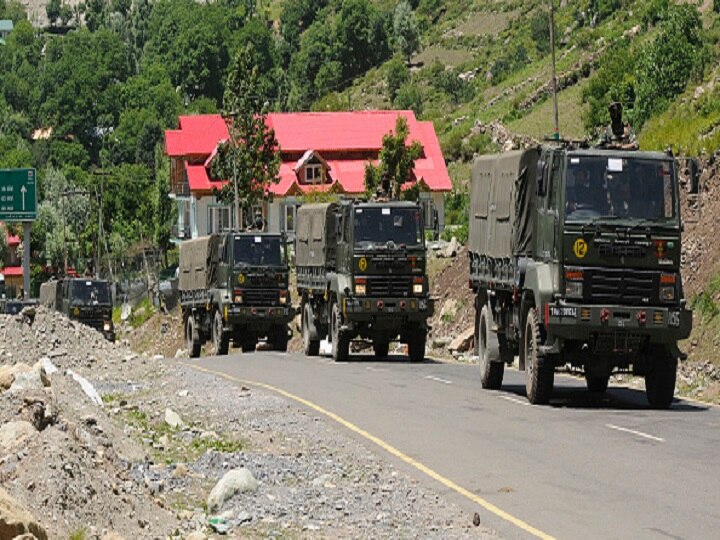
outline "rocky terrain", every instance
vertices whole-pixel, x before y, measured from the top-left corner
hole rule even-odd
[[[0,538],[26,534],[23,538],[203,538],[227,533],[230,537],[357,538],[429,538],[490,537],[494,534],[467,514],[387,464],[385,457],[376,455],[315,415],[299,409],[279,397],[199,372],[177,360],[137,355],[125,347],[105,342],[97,332],[40,308],[15,316],[0,316],[0,389]]]

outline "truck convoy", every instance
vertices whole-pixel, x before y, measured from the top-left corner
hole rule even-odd
[[[604,393],[613,370],[630,371],[645,377],[647,399],[652,408],[669,408],[673,398],[679,352],[677,342],[690,334],[692,318],[684,299],[680,272],[681,230],[677,165],[671,154],[557,144],[478,158],[472,173],[469,250],[470,284],[475,296],[475,335],[483,388],[500,389],[505,368],[519,352],[519,368],[525,371],[527,399],[534,404],[547,403],[551,398],[555,368],[568,364],[584,372],[589,391]]]
[[[421,209],[417,204],[409,202],[364,202],[344,200],[337,203],[305,204],[297,210],[296,241],[297,289],[300,299],[302,337],[305,355],[319,355],[320,341],[327,336],[331,344],[332,356],[337,362],[348,359],[350,341],[358,336],[371,341],[376,357],[387,357],[390,342],[397,339],[407,344],[409,359],[415,363],[423,360],[428,329],[427,320],[433,313],[426,272],[426,252]]]
[[[99,331],[109,341],[115,341],[115,332],[112,317],[112,299],[109,281],[104,280],[81,278],[66,278],[58,280],[53,280],[40,284],[40,305],[61,312],[69,318],[78,321]]]
[[[265,337],[275,350],[286,351],[289,337],[289,323],[294,316],[288,289],[289,270],[284,235],[257,232],[227,232],[203,237],[183,242],[180,247],[179,274],[179,292],[184,324],[186,345],[191,357],[198,357],[203,343],[211,339],[214,354],[223,355],[228,353],[230,341],[245,352],[254,351],[259,339]]]

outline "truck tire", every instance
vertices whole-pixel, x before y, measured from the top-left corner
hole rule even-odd
[[[389,342],[385,341],[378,341],[380,342],[373,341],[373,347],[374,353],[376,358],[387,358],[389,350]]]
[[[310,319],[312,316],[312,308],[307,302],[304,307],[301,321],[302,323],[303,351],[306,356],[319,356],[320,341],[319,339],[311,340]]]
[[[216,310],[213,320],[212,331],[212,338],[214,349],[214,355],[228,355],[230,337],[228,333],[224,332],[223,328],[224,326],[222,316],[219,310]]]
[[[504,372],[504,364],[501,358],[499,342],[497,336],[491,329],[491,319],[488,306],[484,305],[481,310],[480,315],[477,321],[476,334],[476,353],[479,358],[482,388],[496,390],[501,388]]]
[[[275,351],[283,352],[287,352],[288,346],[288,330],[286,326],[280,325],[275,328],[273,332],[272,344]]]
[[[195,323],[194,318],[192,314],[189,314],[186,320],[185,329],[185,337],[186,347],[188,351],[190,358],[198,358],[200,355],[201,347],[201,343],[199,339],[196,340],[192,337],[195,332]]]
[[[603,376],[589,375],[587,373],[585,377],[588,391],[593,393],[597,393],[601,394],[607,391],[610,375]]]
[[[254,352],[256,348],[256,344],[257,344],[255,340],[246,340],[242,342],[241,347],[242,352],[246,353],[250,352]]]
[[[331,316],[332,348],[332,356],[334,361],[339,362],[347,361],[349,356],[349,347],[350,341],[347,336],[340,332],[341,322],[342,324],[340,309],[338,303],[333,303]]]
[[[665,345],[656,345],[651,347],[650,353],[648,357],[645,376],[646,396],[650,407],[654,409],[666,409],[671,406],[673,399],[675,387],[678,359]]]
[[[408,356],[410,361],[414,363],[418,363],[423,361],[425,357],[426,347],[426,331],[423,329],[418,329],[411,333],[408,340]]]
[[[524,330],[523,341],[526,377],[526,392],[528,401],[533,404],[547,404],[550,400],[553,391],[554,365],[539,354],[540,332],[536,309],[530,308],[527,314]]]

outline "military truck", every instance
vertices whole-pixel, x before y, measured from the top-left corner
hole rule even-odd
[[[475,295],[475,335],[483,388],[500,389],[505,368],[519,352],[519,368],[525,371],[527,399],[534,404],[548,403],[552,395],[555,368],[568,365],[584,373],[589,391],[604,392],[613,371],[631,372],[645,377],[647,399],[652,408],[667,408],[672,404],[679,353],[677,342],[690,334],[692,318],[684,299],[680,273],[681,229],[677,165],[671,154],[607,148],[599,149],[577,144],[550,144],[535,148],[478,158],[472,173],[469,246],[470,285]]]
[[[65,278],[65,279],[47,281],[40,286],[40,305],[61,312],[71,319],[76,320],[101,332],[108,341],[115,341],[115,332],[112,317],[112,299],[109,282],[105,280],[82,278]]]
[[[297,290],[301,300],[301,325],[305,355],[318,355],[321,340],[327,337],[331,344],[333,358],[338,362],[348,359],[350,341],[358,336],[371,341],[376,357],[387,357],[390,342],[398,338],[408,346],[408,356],[412,362],[423,361],[428,329],[427,320],[434,312],[426,272],[426,252],[421,210],[417,204],[409,202],[363,202],[344,200],[338,203],[324,203],[304,205],[297,211],[296,244]]]
[[[228,232],[186,241],[180,245],[179,276],[179,293],[184,325],[186,345],[191,357],[198,357],[203,343],[211,339],[214,354],[227,355],[231,341],[245,352],[254,351],[259,339],[265,337],[275,350],[286,351],[289,337],[289,323],[294,316],[288,285],[289,268],[286,253],[286,238],[282,235],[257,232]]]

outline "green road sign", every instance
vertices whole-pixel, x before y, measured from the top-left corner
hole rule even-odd
[[[37,215],[36,169],[0,169],[0,221],[34,221]]]

